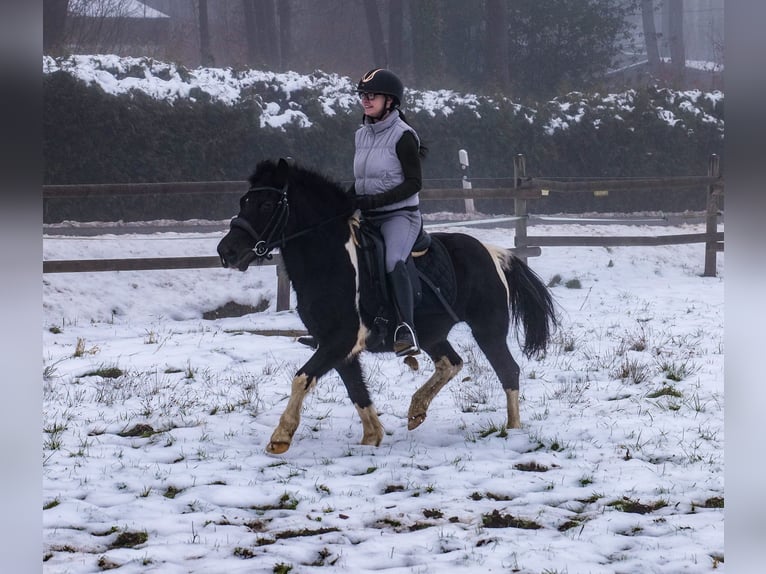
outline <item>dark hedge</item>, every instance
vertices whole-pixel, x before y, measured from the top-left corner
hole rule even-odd
[[[315,95],[305,90],[290,95],[312,121],[312,127],[261,128],[258,100],[250,97],[234,107],[212,101],[202,92],[170,104],[137,92],[121,96],[109,95],[96,85],[87,85],[64,71],[43,75],[44,183],[51,184],[245,180],[260,159],[289,156],[340,181],[350,181],[353,150],[353,133],[361,118],[359,110],[327,116],[320,112]],[[630,94],[632,110],[621,110],[617,119],[613,106],[601,105],[599,97],[573,94],[539,105],[532,121],[515,104],[481,102],[475,111],[458,107],[449,115],[410,112],[406,115],[430,150],[423,166],[426,187],[459,187],[458,149],[469,150],[474,187],[508,184],[513,175],[513,155],[525,153],[528,176],[573,178],[705,175],[709,156],[714,152],[723,158],[723,98],[715,104],[701,97],[697,103],[709,115],[708,120],[678,102],[677,93],[649,88]],[[705,189],[669,194],[660,190],[645,192],[611,192],[607,198],[595,198],[590,194],[554,194],[538,202],[530,202],[529,211],[538,213],[600,211],[704,210]],[[215,218],[219,215],[209,208],[211,198],[189,197],[193,205],[178,210],[178,201],[155,201],[151,206],[125,198],[94,206],[92,219],[111,220]],[[61,200],[46,204],[46,221],[84,218],[82,201],[78,210]],[[582,116],[580,122],[568,121],[569,127],[548,132],[545,125],[561,118],[561,104],[568,104]],[[512,213],[512,202],[501,200],[483,200],[476,205],[483,212]],[[462,209],[462,202],[432,202],[426,210]],[[670,108],[678,121],[674,127],[660,118],[657,110]]]

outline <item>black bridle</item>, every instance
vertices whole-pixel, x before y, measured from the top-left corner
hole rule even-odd
[[[244,231],[255,240],[255,245],[250,251],[255,258],[264,258],[270,260],[274,257],[270,252],[275,248],[283,245],[288,241],[313,231],[324,225],[342,217],[347,217],[352,214],[344,212],[323,221],[318,224],[285,237],[284,234],[290,210],[287,194],[288,186],[286,182],[281,189],[269,186],[250,187],[247,193],[267,191],[276,192],[280,196],[273,213],[262,234],[258,233],[246,219],[238,215],[230,223],[230,229],[238,228]]]
[[[287,182],[281,189],[269,186],[252,187],[248,189],[248,193],[270,191],[278,193],[280,197],[273,213],[261,235],[252,227],[248,221],[239,215],[231,220],[230,229],[238,228],[243,230],[255,240],[255,245],[251,250],[257,258],[272,259],[271,251],[285,241],[284,232],[289,215],[289,205],[287,195]]]

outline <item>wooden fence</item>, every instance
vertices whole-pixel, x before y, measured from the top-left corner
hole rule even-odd
[[[705,262],[703,276],[716,276],[716,253],[724,250],[724,232],[718,232],[719,198],[723,195],[724,183],[719,170],[719,158],[715,155],[711,156],[707,176],[620,179],[567,182],[526,177],[524,156],[520,154],[514,157],[514,176],[513,187],[495,188],[429,189],[420,191],[421,200],[514,199],[515,244],[512,251],[522,259],[541,255],[541,247],[560,246],[651,246],[696,243],[705,243]],[[707,185],[706,233],[651,236],[530,236],[528,232],[528,201],[542,198],[551,192],[604,194],[610,190],[680,189]],[[71,198],[124,195],[204,193],[241,190],[246,188],[246,182],[157,183],[93,185],[52,185],[43,187],[43,199],[65,197]],[[210,268],[218,267],[222,264],[217,256],[181,257],[43,261],[43,273],[55,273]],[[278,281],[276,309],[288,310],[290,291],[289,282],[280,254],[275,254],[273,259],[263,263],[276,266]]]

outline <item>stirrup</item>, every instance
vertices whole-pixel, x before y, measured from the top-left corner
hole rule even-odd
[[[397,356],[403,356],[416,355],[420,353],[420,349],[417,342],[413,329],[406,323],[400,323],[397,327],[394,333],[394,340],[393,347],[394,351]],[[404,329],[401,340],[399,339],[400,329]]]

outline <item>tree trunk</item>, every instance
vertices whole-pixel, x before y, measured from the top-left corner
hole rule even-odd
[[[657,34],[656,29],[654,15],[654,0],[642,0],[641,7],[642,11],[643,29],[648,62],[649,71],[653,76],[657,77],[660,70],[660,63]]]
[[[291,4],[289,0],[278,0],[277,6],[279,25],[279,43],[281,59],[281,64],[284,69],[289,69],[291,66],[291,38],[292,34],[291,17]]]
[[[364,5],[372,51],[373,60],[373,64],[376,68],[388,66],[387,50],[384,38],[381,19],[377,7],[376,0],[365,0]]]
[[[250,67],[257,65],[258,52],[255,16],[252,0],[242,0],[245,24],[245,33],[247,45],[247,62]]]
[[[256,34],[260,41],[259,46],[262,60],[267,67],[279,68],[279,46],[277,30],[276,13],[274,4],[274,0],[254,0],[254,5],[256,25]]]
[[[683,84],[686,62],[683,29],[683,0],[667,0],[669,9],[668,13],[669,21],[669,44],[671,56],[671,64],[676,84],[679,88]]]
[[[486,42],[487,86],[504,91],[510,87],[509,54],[509,43],[508,20],[506,4],[505,0],[486,0],[486,23],[487,27]]]
[[[66,25],[68,4],[68,0],[44,0],[43,5],[43,53],[53,55],[57,55],[63,43]]]
[[[435,84],[441,80],[445,74],[444,41],[444,22],[442,16],[442,2],[438,0],[415,0],[410,3],[410,10],[413,33],[413,61],[414,73],[421,85]]]
[[[403,0],[389,0],[389,29],[388,58],[390,67],[401,72],[404,64],[403,59]]]
[[[198,0],[200,45],[200,57],[202,66],[210,67],[214,65],[214,60],[211,49],[210,42],[210,37],[207,0]]]

